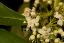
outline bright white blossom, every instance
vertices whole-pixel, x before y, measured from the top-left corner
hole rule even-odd
[[[30,15],[30,11],[31,9],[27,7],[27,9],[26,7],[23,14],[26,18],[27,17]]]
[[[49,37],[50,33],[48,32],[52,31],[50,29],[52,28],[48,28],[45,26],[43,26],[42,29],[38,29],[38,33],[42,34],[41,35],[41,37],[45,38],[44,39]]]
[[[62,28],[58,29],[58,30],[53,30],[53,32],[51,31],[53,28],[52,26],[54,26],[54,24],[52,26],[49,27],[47,24],[46,25],[40,28],[38,26],[40,26],[39,21],[41,17],[38,14],[40,14],[36,12],[36,8],[38,3],[39,4],[39,2],[40,0],[35,0],[34,5],[35,7],[32,7],[32,9],[29,8],[27,7],[24,9],[24,13],[23,14],[25,16],[26,19],[26,21],[23,22],[23,23],[27,23],[26,31],[28,31],[29,29],[31,29],[32,35],[29,37],[29,40],[31,40],[32,42],[35,41],[36,38],[40,39],[40,41],[43,41],[44,43],[48,43],[50,41],[50,39],[48,39],[50,35],[54,34],[56,37],[57,33],[60,33],[61,34],[61,36],[64,36],[64,32],[63,31]],[[60,6],[64,4],[62,2],[59,3],[59,6],[56,6],[57,8],[55,8],[55,11],[56,11],[53,16],[59,20],[57,21],[57,25],[59,25],[62,26],[63,25],[63,17],[62,14],[60,14],[60,12],[58,12]],[[47,2],[48,4],[52,4],[52,0],[42,0],[43,2]],[[53,41],[56,43],[60,42],[60,39],[59,38],[57,38]],[[24,2],[29,2],[30,0],[24,0]],[[51,22],[51,24],[53,23]],[[48,27],[47,26],[48,26]],[[55,27],[54,27],[55,28]],[[43,40],[44,39],[44,40]]]
[[[63,16],[57,12],[56,11],[54,17],[60,19],[62,19]]]
[[[57,23],[58,25],[62,26],[63,24],[63,20],[59,19]]]

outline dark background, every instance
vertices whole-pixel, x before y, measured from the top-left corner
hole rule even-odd
[[[0,2],[7,6],[8,7],[16,11],[17,11],[22,4],[23,2],[23,0],[0,0]],[[11,30],[11,26],[0,25],[0,29],[4,29],[8,31],[9,31]]]
[[[23,0],[0,0],[0,2],[1,2],[7,6],[8,7],[16,11],[18,10],[20,6],[23,2]]]

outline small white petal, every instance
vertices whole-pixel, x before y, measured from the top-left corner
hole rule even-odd
[[[35,12],[31,12],[31,16],[34,17],[36,16],[36,13]]]
[[[29,39],[30,40],[34,40],[35,38],[34,34],[33,36],[32,34]]]
[[[50,26],[47,30],[49,33],[51,30]]]
[[[43,30],[47,30],[46,26],[43,26],[42,28]]]
[[[39,23],[35,23],[35,26],[39,26]]]
[[[62,19],[63,16],[57,12],[56,11],[54,17],[60,19]]]
[[[40,19],[40,16],[37,16],[36,18],[37,20]]]
[[[33,31],[33,35],[36,35],[36,31]]]
[[[36,28],[34,27],[33,27],[30,29],[34,32],[36,32]]]
[[[58,25],[62,26],[63,24],[63,22],[60,18],[57,23]]]
[[[32,9],[32,12],[36,12],[34,11],[36,10],[34,6]]]
[[[43,34],[43,30],[42,29],[38,29],[38,33]]]
[[[26,30],[27,31],[30,29],[27,27]]]
[[[37,34],[37,38],[40,38],[40,34]]]
[[[28,17],[30,15],[30,11],[31,9],[27,7],[24,9],[24,14],[22,14],[26,17]]]
[[[45,39],[45,42],[49,42],[49,39]]]

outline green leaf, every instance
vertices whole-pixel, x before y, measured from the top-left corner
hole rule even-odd
[[[0,30],[0,43],[28,43],[28,42],[14,34],[10,32],[4,30]]]
[[[25,21],[25,17],[22,15],[18,13],[7,7],[3,4],[0,2],[0,25],[12,25],[10,26],[20,25],[24,22],[22,21]]]

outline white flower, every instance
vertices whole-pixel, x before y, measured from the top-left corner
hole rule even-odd
[[[36,7],[39,2],[39,0],[35,0],[34,6]]]
[[[33,7],[31,11],[31,16],[34,16],[32,17],[36,16],[35,7]]]
[[[38,33],[42,34],[43,36],[46,32],[42,29],[38,29]]]
[[[33,19],[30,17],[26,17],[27,22],[31,21]]]
[[[31,21],[29,21],[27,27],[34,27],[34,23]]]
[[[49,42],[49,39],[45,39],[45,42]]]
[[[47,27],[47,31],[50,32],[51,30],[50,26],[48,29]]]
[[[62,19],[63,16],[57,12],[56,11],[54,17],[60,19]]]
[[[46,26],[43,26],[42,28],[43,30],[47,30]]]
[[[41,37],[40,34],[37,34],[37,38],[40,38]]]
[[[62,28],[58,29],[58,33],[60,33],[60,34],[64,31],[61,29]]]
[[[63,24],[63,22],[60,18],[57,23],[58,25],[62,26]]]
[[[40,18],[39,14],[36,18],[37,19],[39,20]]]
[[[36,19],[35,23],[36,22],[38,22],[40,18],[40,16],[37,16]]]
[[[31,0],[24,0],[24,2],[29,2]]]
[[[35,21],[35,19],[31,19],[30,17],[27,17],[28,27],[32,27],[30,28],[34,27]]]
[[[27,27],[26,30],[27,32],[29,29],[29,27]]]
[[[57,43],[61,40],[58,38],[57,38],[53,41],[56,43]]]
[[[36,15],[36,13],[32,11],[31,14],[32,17],[35,17]]]
[[[25,8],[23,15],[26,17],[30,15],[30,11],[31,9],[27,7],[28,8]]]
[[[35,35],[31,35],[29,39],[30,40],[34,40],[35,39]]]
[[[35,23],[35,26],[39,26],[39,23]]]
[[[32,10],[30,11],[35,12],[36,8],[35,10],[35,7],[32,7]]]
[[[34,32],[36,32],[36,28],[34,27],[33,27],[30,29]]]
[[[33,31],[33,35],[36,35],[36,31]]]

